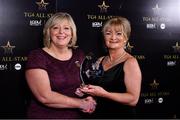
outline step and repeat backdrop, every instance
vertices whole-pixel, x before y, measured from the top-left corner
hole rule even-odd
[[[130,20],[132,27],[132,31],[130,39],[127,45],[127,51],[136,57],[140,65],[142,72],[142,87],[140,99],[137,108],[137,114],[138,118],[179,118],[179,97],[180,63],[180,0],[102,0],[28,0],[24,1],[10,0],[0,0],[0,97],[0,118],[24,118],[25,116],[26,106],[28,102],[29,92],[24,75],[24,71],[28,53],[32,50],[43,46],[42,31],[44,24],[49,17],[56,12],[62,11],[71,14],[77,26],[78,46],[87,54],[91,52],[98,56],[104,55],[104,50],[101,29],[104,22],[108,19],[115,16],[124,16]]]

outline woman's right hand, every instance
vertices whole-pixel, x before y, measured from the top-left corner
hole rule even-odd
[[[85,95],[80,89],[82,88],[77,88],[75,92],[76,95],[80,97],[83,97]]]
[[[87,89],[87,85],[85,85],[81,84],[79,88],[76,89],[75,94],[80,97],[82,97],[86,94],[80,89],[84,89],[82,88]]]
[[[91,113],[95,111],[96,107],[96,101],[92,98],[94,97],[89,96],[87,97],[82,99],[82,102],[80,106],[81,111],[87,113]]]

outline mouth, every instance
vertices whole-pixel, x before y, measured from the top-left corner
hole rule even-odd
[[[120,41],[109,41],[109,43],[118,43]]]
[[[65,39],[67,37],[65,36],[57,36],[57,39]]]

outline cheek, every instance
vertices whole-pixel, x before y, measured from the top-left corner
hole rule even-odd
[[[127,39],[124,35],[123,37],[122,35],[121,40],[126,41],[127,41]]]
[[[109,43],[107,42],[111,39],[108,37],[104,37],[104,38],[105,43]]]
[[[122,41],[124,40],[124,37],[123,36],[119,36],[116,38]]]
[[[73,35],[73,33],[71,31],[67,33],[68,35],[72,37]]]
[[[54,35],[58,33],[57,30],[51,30],[50,33],[50,35]]]
[[[68,36],[72,38],[73,34],[71,33],[69,33]]]
[[[109,41],[108,43],[108,40],[105,40],[105,44],[108,45]]]

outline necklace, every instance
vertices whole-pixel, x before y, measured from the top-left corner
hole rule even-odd
[[[121,59],[126,55],[126,54],[125,50],[119,57],[116,57],[118,58],[113,61],[111,61],[109,56],[106,56],[106,61],[111,65],[109,66],[114,66],[118,64]]]

